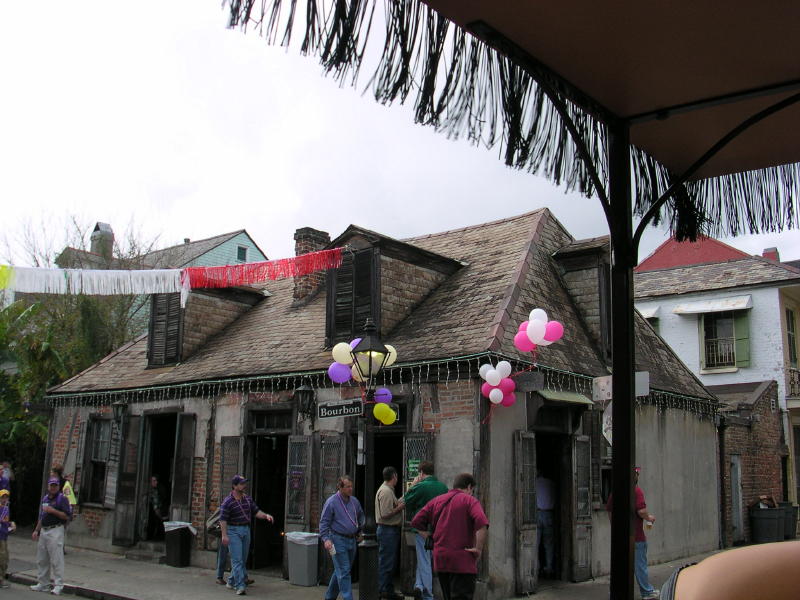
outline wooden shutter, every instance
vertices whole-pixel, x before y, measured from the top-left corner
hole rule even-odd
[[[371,249],[356,253],[354,260],[353,287],[353,325],[352,332],[354,338],[362,331],[367,318],[372,318],[378,328],[378,335],[380,335],[380,320],[373,310],[374,272],[374,266],[375,252]]]
[[[602,411],[594,409],[585,411],[583,414],[584,432],[588,433],[590,437],[591,451],[591,486],[592,494],[591,499],[592,503],[602,503],[601,491],[602,491],[601,475],[602,457],[602,453],[604,439],[602,433]]]
[[[332,345],[340,341],[349,341],[356,337],[363,328],[366,318],[371,317],[380,331],[378,282],[377,272],[379,256],[376,249],[371,248],[353,253],[345,253],[341,266],[328,276],[327,344]]]
[[[80,503],[85,500],[85,493],[83,490],[90,486],[84,485],[84,481],[87,471],[84,457],[91,453],[85,451],[91,442],[90,437],[88,434],[90,421],[88,416],[81,420],[79,433],[75,471],[73,478],[73,490]]]
[[[309,479],[311,458],[311,436],[299,435],[289,436],[287,463],[286,505],[285,522],[300,525],[307,531],[310,526],[310,509],[311,487]]]
[[[191,521],[190,514],[192,492],[193,465],[195,438],[195,414],[181,413],[177,419],[173,473],[173,480],[171,500],[171,517],[176,520]]]
[[[748,311],[743,310],[733,312],[734,319],[735,353],[736,367],[750,367],[749,323],[749,316]]]
[[[221,476],[219,498],[220,504],[231,488],[232,477],[240,472],[240,436],[225,436],[221,438]]]
[[[706,315],[701,313],[698,317],[698,328],[699,350],[699,355],[700,369],[706,369],[706,362],[705,349],[706,345],[705,334],[704,320]]]
[[[535,593],[538,582],[538,558],[535,484],[536,474],[536,434],[520,430],[514,432],[514,466],[515,476],[514,480],[516,553],[515,560],[516,573],[515,584],[517,595]]]
[[[574,479],[573,496],[575,500],[574,512],[575,516],[575,526],[573,534],[572,580],[576,582],[588,580],[591,576],[592,507],[591,502],[591,478],[590,473],[591,457],[590,440],[588,436],[575,436],[573,440],[573,469]]]
[[[131,546],[136,542],[135,533],[136,517],[137,513],[136,506],[139,454],[143,422],[143,418],[138,415],[127,417],[119,455],[119,466],[117,478],[116,503],[114,510],[114,526],[112,540],[113,545]]]
[[[122,436],[120,431],[116,424],[112,422],[110,429],[108,452],[106,463],[106,475],[104,501],[105,508],[114,508],[116,501],[117,483],[119,462],[120,450]]]
[[[180,305],[180,293],[171,293],[169,294],[153,294],[152,299],[148,342],[148,366],[161,366],[175,363],[180,360],[180,356],[182,325],[182,313]]]
[[[345,465],[346,446],[344,434],[324,434],[320,436],[319,453],[319,518],[321,514],[325,501],[337,491],[337,479],[346,472]],[[326,551],[320,546],[318,565],[318,576],[321,581],[328,581],[333,571],[333,565]]]

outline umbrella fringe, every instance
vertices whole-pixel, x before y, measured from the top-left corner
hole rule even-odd
[[[431,126],[453,139],[464,137],[474,144],[498,148],[507,166],[544,176],[568,190],[592,196],[595,192],[589,169],[596,168],[600,181],[607,185],[606,126],[571,102],[564,101],[555,82],[548,82],[585,143],[592,165],[585,165],[561,117],[545,91],[521,66],[455,25],[418,0],[384,0],[386,21],[381,58],[366,87],[382,105],[414,98],[414,122]],[[679,186],[653,217],[653,225],[666,224],[679,239],[695,239],[697,235],[720,236],[780,231],[799,226],[800,165],[791,164],[695,181]],[[377,0],[306,0],[305,26],[297,23],[297,0],[228,0],[231,27],[254,28],[271,44],[289,45],[294,34],[302,34],[300,52],[320,57],[324,70],[342,84],[356,85],[373,24]],[[645,152],[632,146],[631,155],[634,214],[641,218],[669,187],[676,177]]]

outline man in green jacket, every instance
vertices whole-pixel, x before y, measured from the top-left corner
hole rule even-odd
[[[434,464],[429,461],[422,461],[419,465],[419,473],[412,483],[412,487],[404,496],[405,507],[407,512],[406,518],[410,520],[432,499],[448,491],[447,486],[439,481],[434,475]],[[416,575],[414,594],[415,598],[425,600],[433,600],[433,585],[431,552],[425,549],[425,540],[419,533],[415,531],[416,556],[417,560]]]

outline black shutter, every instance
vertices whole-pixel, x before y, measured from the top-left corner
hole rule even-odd
[[[329,275],[328,284],[327,344],[331,346],[340,341],[350,341],[359,335],[367,318],[371,317],[379,328],[378,267],[379,254],[375,248],[344,254],[341,266]]]
[[[363,329],[366,319],[371,318],[379,324],[372,310],[373,290],[373,262],[374,254],[372,250],[359,252],[355,256],[353,304],[353,321],[352,338],[357,337]]]
[[[156,294],[152,295],[150,326],[148,342],[148,366],[161,366],[175,363],[180,360],[180,354],[182,327],[182,318],[179,292],[169,294]]]

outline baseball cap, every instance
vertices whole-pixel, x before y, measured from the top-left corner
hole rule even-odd
[[[60,485],[60,480],[57,478],[53,477],[48,480],[48,485]]]
[[[249,480],[242,475],[236,475],[232,478],[231,485],[234,486],[243,483],[247,482]]]
[[[6,495],[10,495],[10,494],[9,490],[5,489],[0,489],[0,496]]]

